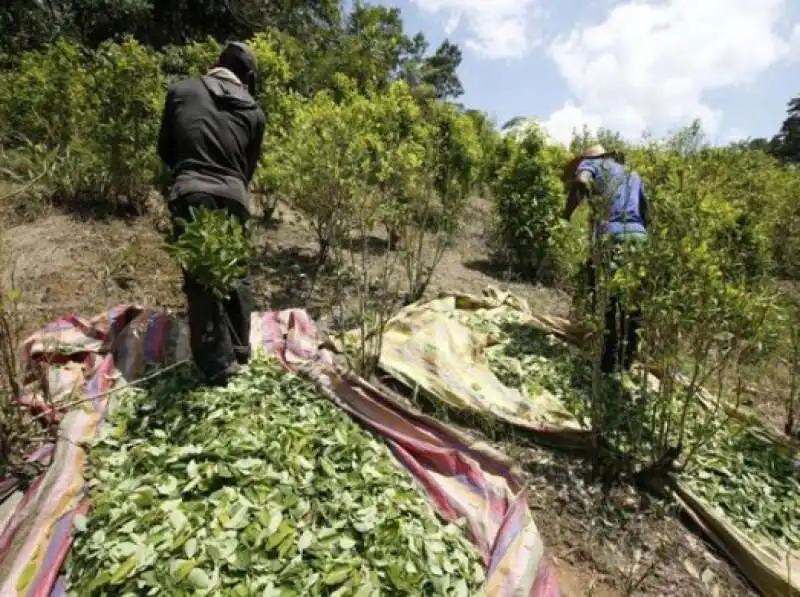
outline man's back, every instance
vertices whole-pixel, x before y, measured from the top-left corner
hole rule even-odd
[[[582,161],[577,169],[578,174],[585,172],[590,174],[594,182],[596,193],[605,197],[609,202],[609,212],[602,227],[611,234],[631,233],[638,234],[645,234],[647,223],[646,208],[643,182],[638,173],[627,171],[626,167],[613,159],[605,158],[590,158]]]
[[[188,79],[172,85],[168,90],[158,149],[162,160],[173,170],[174,180],[171,198],[199,192],[235,200],[249,207],[248,187],[257,166],[264,132],[265,115],[247,90],[229,70],[215,69],[205,76]]]

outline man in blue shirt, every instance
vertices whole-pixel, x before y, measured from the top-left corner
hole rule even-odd
[[[610,241],[610,255],[603,265],[612,277],[625,248],[640,243],[646,239],[649,222],[643,182],[639,174],[626,169],[623,155],[607,151],[600,144],[586,150],[567,167],[569,193],[563,216],[569,220],[577,207],[585,200],[589,200],[592,213],[591,243]],[[601,368],[604,373],[612,373],[621,366],[624,371],[629,371],[636,351],[641,314],[636,305],[625,309],[618,295],[611,294],[605,314],[605,334]],[[595,265],[590,257],[588,265],[588,282],[593,302],[596,286],[596,276]]]

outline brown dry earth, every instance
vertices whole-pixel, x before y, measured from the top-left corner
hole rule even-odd
[[[549,555],[556,567],[562,592],[566,597],[636,595],[648,597],[745,596],[757,594],[742,581],[732,567],[655,500],[625,490],[605,499],[585,479],[585,467],[579,460],[508,438],[498,445],[517,460],[527,476],[529,500]],[[118,303],[133,303],[173,311],[183,309],[179,273],[163,249],[164,217],[150,215],[129,220],[92,218],[91,214],[75,215],[47,209],[32,210],[0,205],[0,226],[5,242],[0,254],[3,278],[14,276],[15,286],[23,292],[22,316],[28,332],[57,317],[69,314],[89,316]],[[271,309],[298,306],[308,307],[312,315],[321,313],[325,298],[322,291],[308,297],[307,268],[313,254],[314,238],[307,222],[284,207],[278,208],[275,225],[265,232],[263,254],[255,273],[258,309]],[[488,284],[498,285],[527,299],[532,307],[561,315],[569,313],[568,296],[545,288],[509,281],[502,271],[492,271],[487,264],[485,224],[488,220],[488,204],[477,202],[458,244],[445,256],[427,293],[431,296],[442,291],[480,293]]]

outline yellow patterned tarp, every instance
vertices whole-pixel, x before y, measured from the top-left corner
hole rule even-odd
[[[537,438],[557,447],[577,447],[586,443],[586,433],[555,397],[544,391],[535,396],[525,397],[517,390],[504,386],[486,366],[485,353],[490,339],[469,329],[464,323],[470,314],[480,313],[485,317],[503,320],[512,317],[575,344],[580,342],[581,334],[569,321],[533,313],[523,300],[491,287],[480,297],[468,295],[446,295],[429,302],[409,306],[392,319],[384,336],[380,367],[406,385],[411,392],[420,391],[450,407],[501,420],[535,433]],[[678,478],[670,479],[678,502],[718,548],[727,554],[747,579],[766,597],[800,597],[800,554],[789,553],[777,545],[760,540],[735,525],[719,508],[697,496]],[[739,422],[754,426],[771,441],[782,442],[778,434],[750,410],[723,405]],[[718,400],[704,390],[700,396],[703,403],[710,405]],[[651,377],[651,383],[658,383],[656,378]]]
[[[538,316],[529,311],[526,304],[512,295],[488,288],[482,297],[467,295],[448,295],[424,304],[414,304],[404,309],[389,321],[384,334],[380,362],[381,369],[403,383],[414,392],[420,391],[454,409],[493,418],[527,430],[537,435],[541,441],[563,447],[578,447],[586,444],[588,433],[558,399],[543,388],[530,395],[524,395],[518,390],[504,386],[486,364],[485,353],[490,338],[471,330],[465,323],[466,316],[473,314],[500,319],[511,316],[522,319],[525,325],[532,325],[551,333],[563,336],[569,333],[568,321]]]

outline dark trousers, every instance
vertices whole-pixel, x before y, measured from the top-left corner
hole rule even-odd
[[[641,311],[637,308],[625,308],[618,296],[612,294],[609,298],[605,313],[604,339],[601,363],[601,369],[603,373],[611,374],[619,370],[620,365],[623,371],[629,371],[636,353],[638,341],[638,332],[641,321]],[[596,301],[596,273],[593,265],[590,260],[586,265],[588,287],[592,297],[591,304],[595,309]]]
[[[235,363],[246,364],[251,356],[250,339],[250,318],[253,307],[252,285],[249,275],[240,281],[227,300],[218,300],[188,272],[183,271],[183,288],[187,301],[191,349],[195,363],[209,382],[225,382]],[[173,221],[173,235],[176,239],[185,229],[179,219],[191,221],[190,208],[220,209],[243,224],[249,216],[244,206],[235,201],[200,193],[194,193],[172,200],[169,205]]]

